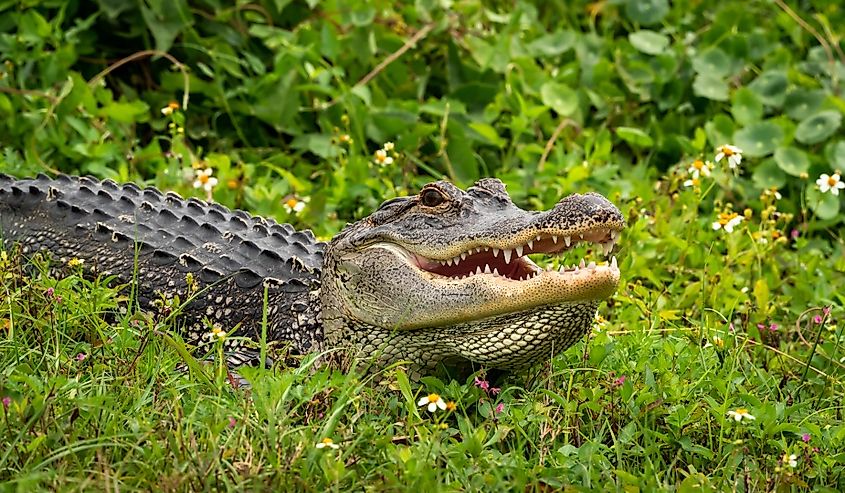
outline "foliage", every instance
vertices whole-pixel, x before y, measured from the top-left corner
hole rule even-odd
[[[10,489],[124,488],[175,490],[290,488],[295,490],[402,489],[543,490],[576,483],[588,489],[766,490],[803,487],[844,489],[842,304],[845,290],[841,197],[819,187],[816,179],[845,171],[841,89],[845,66],[840,40],[845,11],[837,2],[727,1],[483,2],[479,0],[394,2],[161,0],[116,1],[0,0],[0,171],[18,175],[63,171],[155,185],[312,228],[325,239],[393,196],[414,193],[423,182],[445,177],[463,186],[482,176],[498,176],[524,208],[545,208],[570,192],[596,190],[618,204],[629,221],[618,254],[624,280],[592,337],[537,371],[508,378],[497,396],[469,382],[409,382],[401,369],[386,370],[379,385],[359,374],[297,368],[256,371],[252,393],[232,390],[221,377],[207,381],[174,369],[185,358],[160,335],[170,327],[127,316],[103,317],[123,298],[102,282],[24,274],[16,257],[6,255],[0,264],[3,421],[0,475]],[[431,414],[415,405],[429,391],[456,401],[457,410]],[[736,170],[714,156],[725,143],[741,147],[743,158]],[[734,422],[727,412],[746,407],[757,420]],[[328,436],[341,448],[314,446]]]

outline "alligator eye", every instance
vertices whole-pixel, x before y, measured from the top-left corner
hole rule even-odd
[[[428,188],[421,192],[421,200],[422,204],[428,207],[435,207],[441,204],[445,201],[445,197],[441,192],[436,189],[432,188]]]

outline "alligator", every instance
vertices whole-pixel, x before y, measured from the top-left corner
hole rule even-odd
[[[158,312],[168,300],[191,300],[182,306],[178,327],[185,340],[201,346],[212,330],[229,332],[223,343],[231,365],[252,364],[258,359],[254,341],[265,340],[285,344],[295,353],[328,352],[340,347],[353,356],[369,358],[375,368],[402,361],[419,374],[460,365],[509,371],[527,368],[570,347],[590,330],[600,302],[614,294],[621,275],[614,255],[606,262],[542,268],[527,255],[561,256],[581,242],[591,243],[609,257],[624,225],[623,214],[598,193],[570,194],[546,212],[526,211],[514,205],[501,180],[483,178],[465,191],[444,180],[426,184],[417,195],[389,199],[369,216],[348,225],[328,243],[318,242],[312,233],[220,205],[140,186],[65,175],[21,180],[0,174],[0,232],[6,250],[15,246],[26,258],[45,251],[60,271],[76,264],[86,276],[107,276],[132,288],[139,309]]]

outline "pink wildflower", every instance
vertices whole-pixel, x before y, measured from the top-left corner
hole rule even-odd
[[[764,330],[766,328],[765,324],[761,323],[759,323],[756,325],[759,330]]]
[[[228,427],[230,428],[234,428],[237,423],[236,419],[235,418],[230,416],[228,419]]]
[[[811,439],[811,435],[808,433],[804,433],[801,438],[803,442],[808,443]]]
[[[11,398],[8,396],[6,396],[2,398],[2,402],[4,409],[6,409],[10,406],[11,402]]]
[[[485,391],[489,391],[489,382],[486,380],[478,379],[480,378],[476,377],[475,376],[474,383],[475,386],[480,388]]]
[[[494,387],[490,387],[489,392],[492,395],[498,395],[501,390],[500,388]]]
[[[799,230],[795,229],[792,229],[790,235],[793,240],[797,239],[800,235],[800,234]]]
[[[613,383],[614,386],[619,386],[623,385],[626,380],[626,376],[624,375],[622,375],[614,380]]]
[[[823,312],[825,315],[829,315],[831,311],[831,306],[827,306],[823,308]]]
[[[80,362],[85,360],[87,357],[88,356],[84,353],[81,352],[76,355],[76,360]]]
[[[779,327],[779,325],[775,323],[773,323],[769,325],[769,330],[773,332],[777,330]]]
[[[49,297],[53,297],[54,293],[54,289],[53,287],[49,287],[46,291],[46,295]]]
[[[817,324],[821,324],[822,322],[822,316],[820,315],[815,315],[813,319],[813,321]]]
[[[504,409],[504,403],[501,403],[501,402],[496,406],[495,410],[495,414],[500,414]]]

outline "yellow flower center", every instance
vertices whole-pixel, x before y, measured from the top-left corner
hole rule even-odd
[[[734,212],[730,213],[720,213],[718,217],[718,221],[721,225],[725,225],[733,219],[738,216],[738,214]]]
[[[454,411],[456,408],[456,404],[454,401],[450,401],[446,403],[446,409],[450,411]]]
[[[180,106],[178,102],[172,101],[170,102],[169,102],[167,107],[173,110],[176,110],[180,108]]]
[[[833,187],[837,184],[839,180],[836,177],[832,176],[830,177],[829,177],[827,181],[829,186],[832,187]]]
[[[433,403],[437,402],[442,398],[438,395],[440,394],[432,393],[427,396],[428,400],[428,401]]]
[[[741,415],[748,415],[749,413],[748,409],[744,408],[737,408],[735,411],[736,414]]]
[[[333,442],[334,441],[330,438],[323,438],[321,442],[326,445],[331,445]]]
[[[200,173],[198,176],[198,181],[203,184],[206,184],[209,180],[210,176],[208,174],[204,173]]]
[[[699,170],[702,170],[704,166],[704,165],[703,161],[699,160],[695,160],[692,164],[693,167]]]
[[[725,156],[729,157],[734,155],[734,151],[730,148],[728,147],[724,147],[720,150],[725,154]]]
[[[298,200],[294,198],[290,198],[285,202],[288,207],[293,208],[297,205],[298,201]]]

